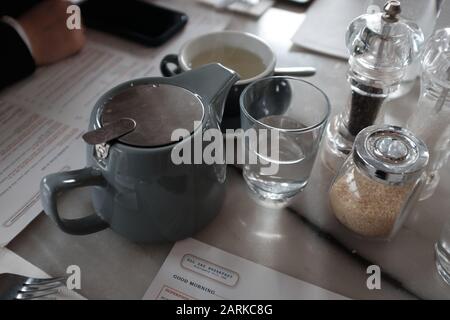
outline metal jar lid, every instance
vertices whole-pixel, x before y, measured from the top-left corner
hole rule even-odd
[[[402,184],[417,179],[422,173],[428,163],[429,153],[425,143],[413,135],[410,131],[400,127],[394,126],[384,125],[382,126],[371,126],[364,129],[357,135],[354,144],[353,158],[355,163],[359,169],[364,171],[370,177],[388,184]]]
[[[114,126],[125,119],[132,119],[135,123],[135,128],[131,131],[119,137],[117,140],[122,143],[134,146],[143,147],[156,147],[166,145],[173,143],[171,136],[174,130],[179,129],[185,129],[192,134],[195,129],[194,124],[195,121],[202,121],[204,113],[203,105],[198,96],[187,90],[177,86],[165,84],[138,84],[122,90],[115,95],[107,99],[104,104],[100,116],[100,121],[103,127]]]

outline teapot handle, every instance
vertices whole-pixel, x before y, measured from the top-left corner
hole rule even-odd
[[[163,76],[165,77],[169,77],[174,76],[181,73],[182,71],[179,65],[178,59],[178,55],[174,54],[167,54],[162,60],[160,64],[160,70]],[[172,70],[168,67],[171,63],[177,67],[173,70]]]
[[[40,189],[42,203],[47,216],[48,214],[64,232],[75,235],[84,235],[94,233],[102,230],[108,227],[108,224],[98,216],[94,214],[78,219],[65,219],[61,217],[57,209],[57,196],[61,193],[71,189],[89,186],[100,186],[105,187],[106,181],[99,170],[91,167],[84,168],[84,169],[52,174],[47,176],[42,179]]]

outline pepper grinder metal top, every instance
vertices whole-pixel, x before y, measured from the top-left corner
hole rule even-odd
[[[401,6],[400,1],[388,1],[384,6],[384,13],[382,16],[383,20],[387,21],[388,22],[396,22],[398,21],[398,17],[401,12]]]

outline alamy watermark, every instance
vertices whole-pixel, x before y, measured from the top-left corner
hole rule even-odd
[[[66,21],[66,25],[69,30],[80,30],[81,28],[81,10],[79,6],[74,4],[68,6],[66,12],[68,15],[68,17]],[[369,5],[366,11],[369,15],[370,14],[381,12],[381,10],[380,6],[373,4]]]
[[[279,131],[262,128],[251,128],[247,130],[239,129],[226,129],[226,135],[227,139],[225,139],[221,131],[216,128],[211,128],[204,130],[201,122],[196,121],[194,123],[195,133],[191,135],[189,130],[180,128],[173,131],[171,137],[171,141],[176,142],[186,137],[190,136],[185,142],[176,144],[172,150],[171,155],[172,162],[177,165],[184,164],[240,164],[261,165],[260,172],[263,175],[273,175],[279,172]]]
[[[68,18],[66,20],[66,25],[69,30],[80,30],[81,28],[81,11],[79,6],[77,5],[71,5],[67,7],[66,13],[68,14]]]
[[[381,288],[381,268],[377,265],[371,265],[367,267],[366,272],[369,276],[366,281],[366,285],[369,290],[380,290]]]
[[[66,285],[69,290],[73,290],[75,289],[80,290],[81,288],[81,270],[79,266],[77,265],[71,265],[67,267],[66,272],[68,275],[66,282]]]

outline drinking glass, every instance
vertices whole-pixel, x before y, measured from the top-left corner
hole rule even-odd
[[[245,132],[245,162],[243,168],[243,176],[249,187],[260,199],[280,202],[285,202],[304,189],[307,184],[316,157],[320,142],[330,114],[330,106],[329,101],[325,93],[313,84],[296,78],[288,77],[269,77],[254,82],[245,89],[240,97],[241,119],[241,125]]]
[[[444,226],[441,233],[439,241],[435,244],[436,264],[438,272],[442,278],[446,283],[450,285],[450,220]]]

